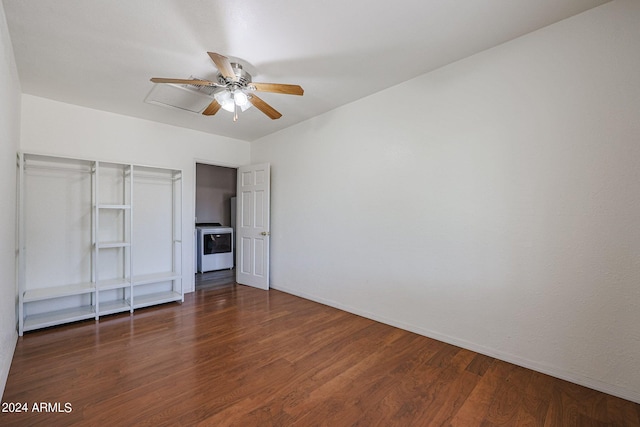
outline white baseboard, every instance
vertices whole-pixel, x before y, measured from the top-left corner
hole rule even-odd
[[[424,336],[485,355],[510,363],[583,386],[640,404],[640,393],[630,390],[595,379],[563,370],[557,367],[547,366],[534,361],[469,342],[431,331],[427,329],[378,315],[330,300],[294,290],[286,287],[271,284],[271,288],[332,307],[382,323],[415,333]]]

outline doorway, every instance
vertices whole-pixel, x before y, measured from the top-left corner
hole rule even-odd
[[[195,196],[195,231],[204,227],[235,227],[235,199],[237,188],[237,168],[213,165],[202,163],[196,163]],[[211,288],[231,285],[235,283],[235,251],[233,251],[231,264],[214,264],[198,262],[199,250],[197,246],[198,238],[193,239],[196,243],[194,250],[195,276],[195,289]]]

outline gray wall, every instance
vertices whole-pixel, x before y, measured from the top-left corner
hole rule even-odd
[[[196,166],[196,214],[197,222],[201,223],[206,222],[217,222],[223,225],[230,225],[231,221],[230,212],[230,198],[236,195],[236,169],[224,167],[197,163]]]

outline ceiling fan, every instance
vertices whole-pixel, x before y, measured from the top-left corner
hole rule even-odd
[[[151,78],[151,82],[212,87],[216,88],[213,93],[214,99],[201,114],[209,116],[215,115],[221,108],[234,113],[234,122],[238,117],[238,109],[244,111],[253,105],[270,118],[275,119],[281,118],[282,114],[256,95],[255,92],[268,92],[293,95],[303,95],[304,91],[301,86],[297,85],[273,83],[263,83],[253,82],[250,74],[244,70],[240,64],[232,62],[225,56],[211,52],[207,52],[218,70],[217,81],[197,79]]]

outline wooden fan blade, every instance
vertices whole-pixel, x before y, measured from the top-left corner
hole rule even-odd
[[[266,115],[272,119],[278,119],[283,115],[277,111],[263,100],[255,95],[252,94],[249,99],[252,104]]]
[[[202,86],[219,86],[218,84],[207,80],[184,79],[162,78],[151,78],[150,81],[154,83],[161,83],[182,84],[186,84]]]
[[[216,100],[213,100],[202,113],[203,115],[210,116],[214,115],[220,110],[221,106]]]
[[[257,91],[277,93],[281,94],[298,95],[300,96],[303,95],[304,91],[302,87],[298,85],[285,84],[271,83],[260,83],[252,82],[249,86],[254,86]]]
[[[215,64],[217,68],[224,77],[232,79],[234,81],[238,81],[234,71],[228,58],[222,55],[215,53],[211,52],[207,52],[210,57]]]

